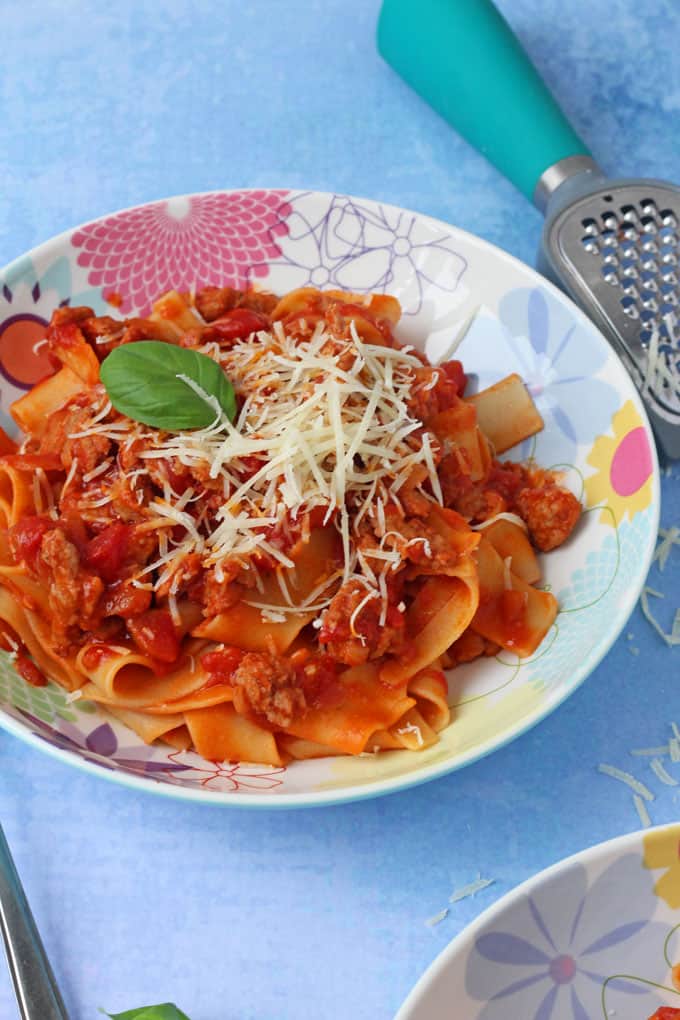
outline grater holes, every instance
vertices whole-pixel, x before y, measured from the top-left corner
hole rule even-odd
[[[580,249],[592,258],[592,267],[608,290],[618,288],[618,301],[621,311],[630,324],[628,328],[633,338],[647,348],[653,335],[661,353],[666,347],[670,354],[671,339],[664,321],[680,315],[680,211],[656,201],[648,192],[640,201],[615,203],[616,195],[600,195],[589,209],[590,214],[580,219]]]
[[[625,314],[631,318],[636,319],[639,317],[636,298],[631,295],[624,295],[621,299],[621,305]]]

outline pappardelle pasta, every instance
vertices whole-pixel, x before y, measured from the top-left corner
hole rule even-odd
[[[56,371],[14,404],[11,412],[26,437],[18,449],[5,437],[0,464],[0,618],[4,642],[26,682],[42,685],[45,676],[110,710],[148,742],[159,740],[214,760],[243,760],[279,765],[294,759],[430,746],[450,720],[445,669],[505,649],[524,657],[533,653],[551,626],[559,608],[553,595],[541,589],[537,550],[547,551],[565,541],[578,519],[581,505],[552,475],[535,466],[498,461],[497,456],[544,425],[523,383],[516,375],[467,398],[460,361],[431,365],[423,354],[394,340],[401,311],[396,298],[303,288],[280,297],[264,292],[205,287],[192,296],[171,292],[159,298],[149,319],[119,320],[74,306],[55,310],[44,340]],[[148,426],[116,410],[99,372],[110,353],[140,340],[172,345],[210,357],[231,381],[237,401],[233,422],[199,384],[176,374],[213,408],[207,427],[178,429]]]

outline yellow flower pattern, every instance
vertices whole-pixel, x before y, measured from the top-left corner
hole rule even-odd
[[[597,470],[585,480],[585,495],[588,506],[606,505],[612,513],[603,510],[599,517],[602,522],[617,526],[627,517],[632,520],[636,514],[645,510],[653,499],[653,456],[649,437],[640,415],[632,401],[628,400],[613,416],[611,427],[612,434],[602,435],[597,438],[587,458],[587,463]]]
[[[655,882],[654,891],[657,896],[662,899],[673,909],[680,909],[680,824],[647,834],[643,838],[644,855],[643,860],[644,867],[653,870],[665,869],[664,874]]]

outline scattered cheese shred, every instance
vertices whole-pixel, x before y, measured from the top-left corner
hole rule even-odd
[[[648,801],[653,801],[655,798],[651,790],[631,774],[611,765],[602,763],[598,765],[598,771],[627,785],[639,796]]]
[[[647,748],[632,749],[630,753],[635,756],[645,756],[656,757],[670,754],[670,748],[668,744],[660,746]]]
[[[480,311],[482,306],[480,305],[473,308],[467,316],[463,320],[457,332],[448,347],[436,360],[435,364],[441,364],[452,359],[455,353],[469,332]]]
[[[644,828],[650,827],[652,823],[648,810],[644,801],[641,797],[636,794],[632,797],[641,823]]]
[[[455,903],[472,896],[495,883],[496,879],[483,879],[481,877],[461,887],[453,892],[449,898],[449,903]]]
[[[425,924],[430,927],[434,927],[443,921],[447,917],[450,909],[445,907],[440,911],[434,915],[430,917],[425,920]]]
[[[503,511],[479,523],[470,525],[473,530],[480,531],[499,521],[504,520],[514,524],[522,529],[526,533],[528,533],[528,528],[525,522],[517,515],[509,512]]]
[[[674,786],[678,785],[678,781],[667,771],[660,759],[655,757],[650,762],[650,767],[652,770],[662,783],[669,786]]]
[[[653,557],[653,562],[657,562],[662,573],[665,568],[666,564],[674,546],[680,546],[680,529],[674,526],[668,529],[659,528],[659,541]]]
[[[649,587],[645,586],[640,597],[640,606],[643,614],[653,628],[667,645],[672,647],[680,644],[680,631],[678,633],[674,623],[672,634],[667,634],[652,613],[649,603],[649,596],[662,599],[665,598],[664,594]]]

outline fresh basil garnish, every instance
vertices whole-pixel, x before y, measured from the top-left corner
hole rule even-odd
[[[123,345],[113,350],[102,363],[100,377],[114,408],[131,419],[166,431],[182,431],[209,427],[222,412],[232,422],[236,413],[236,400],[232,385],[218,364],[207,356],[196,351],[157,341],[140,341]]]
[[[173,1004],[167,1003],[159,1005],[143,1007],[116,1014],[105,1013],[111,1020],[189,1020],[189,1018]]]

